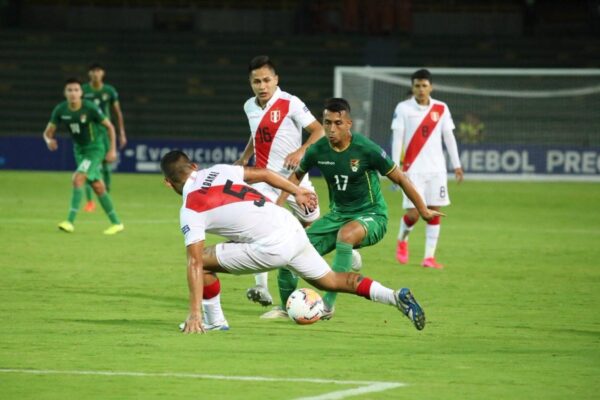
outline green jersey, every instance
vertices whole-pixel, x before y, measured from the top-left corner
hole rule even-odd
[[[83,94],[83,98],[86,100],[92,101],[103,111],[106,116],[110,118],[111,114],[111,106],[118,102],[118,94],[115,88],[108,84],[103,84],[102,88],[97,90],[93,88],[89,82],[82,85]]]
[[[353,134],[349,147],[340,152],[333,149],[325,136],[308,148],[298,168],[299,172],[305,173],[315,166],[321,171],[328,185],[330,204],[330,210],[337,213],[350,214],[364,213],[366,212],[387,215],[387,206],[381,192],[378,173],[385,175],[389,174],[396,166],[381,147],[369,139],[359,134]]]
[[[69,108],[67,100],[55,106],[49,122],[57,126],[61,124],[66,126],[73,140],[75,147],[90,148],[104,148],[102,137],[105,128],[100,124],[107,118],[104,113],[92,102],[83,99],[81,107],[78,110],[74,111]]]

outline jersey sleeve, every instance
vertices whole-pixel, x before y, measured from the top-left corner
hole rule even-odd
[[[51,116],[49,122],[50,123],[54,124],[57,127],[60,121],[60,105],[57,105],[53,110],[51,114]]]
[[[387,175],[396,168],[396,165],[382,148],[373,142],[371,141],[368,147],[368,151],[370,163],[373,169],[377,170],[381,175]]]
[[[110,104],[113,105],[119,101],[119,96],[117,91],[115,87],[111,86],[110,89]]]
[[[455,125],[452,118],[450,110],[446,104],[445,107],[446,111],[443,116],[442,121],[442,132],[451,132],[455,129]]]
[[[206,234],[206,226],[204,218],[202,214],[186,208],[185,206],[181,208],[180,215],[180,225],[184,238],[185,245],[187,246],[200,241],[205,240]]]
[[[404,147],[405,127],[404,121],[404,117],[402,111],[402,107],[398,104],[394,112],[391,125],[392,133],[391,147],[392,155],[392,160],[399,166],[401,161]]]
[[[313,123],[316,119],[305,104],[297,96],[292,96],[290,104],[290,111],[291,117],[294,121],[298,123],[304,128]]]
[[[91,120],[95,122],[100,123],[106,119],[107,118],[106,116],[99,107],[94,103],[89,101],[90,107]]]

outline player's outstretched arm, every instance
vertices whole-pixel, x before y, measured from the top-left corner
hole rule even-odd
[[[107,132],[109,136],[109,148],[104,159],[108,162],[112,162],[116,161],[116,136],[115,129],[113,125],[107,117],[102,121],[102,125],[107,128]]]
[[[43,135],[44,140],[47,146],[50,151],[54,151],[57,150],[58,146],[57,142],[55,138],[56,126],[51,122],[49,123],[48,123]]]
[[[204,241],[200,241],[187,246],[187,257],[188,261],[187,272],[187,277],[189,293],[189,314],[185,322],[184,333],[204,333],[202,326],[202,315],[201,304],[203,296],[204,276],[202,256],[204,245]]]
[[[446,216],[443,213],[429,209],[420,195],[408,177],[396,166],[387,176],[391,181],[399,185],[407,196],[415,206],[420,215],[424,220],[429,221],[436,216]]]
[[[297,168],[305,153],[308,148],[309,147],[323,136],[324,136],[324,130],[322,126],[319,122],[315,120],[305,128],[310,135],[305,143],[297,150],[287,155],[284,161],[284,167],[289,170],[293,170]]]
[[[304,206],[308,210],[315,210],[317,203],[317,198],[315,193],[307,189],[299,187],[297,178],[295,172],[288,180],[275,173],[267,169],[262,168],[244,167],[244,181],[249,183],[264,182],[271,186],[282,190],[282,193],[286,192],[295,196],[297,202],[300,206]],[[279,199],[277,203],[279,206]]]

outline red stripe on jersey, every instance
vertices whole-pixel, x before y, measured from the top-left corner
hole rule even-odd
[[[186,201],[186,208],[190,209],[197,212],[202,212],[214,209],[231,203],[253,201],[254,205],[260,207],[264,206],[265,202],[270,202],[267,198],[255,189],[249,186],[241,184],[234,184],[229,179],[224,186],[212,186],[207,189],[199,189],[188,194]]]
[[[434,104],[431,108],[429,112],[424,118],[413,134],[410,142],[407,147],[403,161],[403,171],[407,171],[409,169],[429,138],[440,120],[445,109],[444,105],[440,104]]]
[[[254,145],[256,156],[256,167],[261,168],[266,168],[268,161],[271,147],[279,128],[289,111],[290,100],[280,98],[266,111],[255,132]]]

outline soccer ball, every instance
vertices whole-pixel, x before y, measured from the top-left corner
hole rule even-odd
[[[286,305],[286,309],[289,317],[298,324],[312,324],[318,321],[322,315],[324,307],[323,301],[320,295],[312,289],[302,288],[294,291],[289,297]]]

